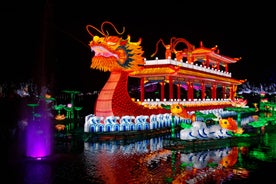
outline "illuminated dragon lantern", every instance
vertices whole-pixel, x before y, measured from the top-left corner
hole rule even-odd
[[[94,110],[96,116],[100,116],[104,117],[111,116],[120,116],[131,115],[135,116],[142,115],[149,115],[170,112],[164,108],[152,109],[147,108],[133,101],[129,95],[128,90],[128,77],[130,72],[137,70],[142,70],[144,63],[143,52],[141,45],[141,38],[136,42],[131,42],[131,38],[128,34],[126,39],[121,38],[125,31],[124,27],[122,32],[119,32],[111,22],[106,21],[101,24],[101,30],[91,25],[87,25],[86,29],[92,37],[92,41],[90,41],[89,45],[94,55],[92,59],[90,68],[100,70],[106,72],[111,72],[108,80],[101,91],[97,99]],[[106,28],[109,25],[117,35],[110,35]],[[90,32],[90,28],[96,31],[101,35],[99,36],[95,35]]]

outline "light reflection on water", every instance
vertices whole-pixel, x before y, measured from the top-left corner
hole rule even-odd
[[[104,183],[249,183],[257,180],[264,181],[275,177],[272,173],[272,167],[275,163],[276,153],[275,145],[276,135],[272,132],[264,134],[259,143],[248,146],[229,147],[212,150],[203,151],[191,153],[184,153],[180,151],[173,151],[167,150],[162,147],[162,137],[140,141],[126,145],[113,144],[109,143],[85,143],[83,155],[84,162],[88,168],[92,159],[94,169],[90,169],[86,174],[91,178],[95,177],[95,171]]]
[[[256,144],[247,145],[240,145],[236,147],[228,147],[216,149],[193,152],[187,152],[179,150],[175,151],[168,150],[163,148],[163,141],[165,137],[158,137],[129,143],[121,141],[95,142],[86,142],[73,140],[70,142],[57,142],[55,146],[55,153],[48,159],[38,161],[32,160],[25,160],[15,163],[14,167],[10,169],[12,173],[17,172],[11,180],[20,183],[64,183],[68,184],[75,183],[87,184],[91,183],[100,184],[142,184],[151,183],[155,184],[180,183],[254,183],[258,182],[269,183],[275,183],[276,179],[275,171],[276,149],[276,130],[275,126],[270,126],[266,128],[266,132]]]

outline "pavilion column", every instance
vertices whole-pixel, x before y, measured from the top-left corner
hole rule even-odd
[[[181,87],[180,89],[181,85],[179,82],[177,85],[177,99],[181,99],[181,94],[180,96],[181,92]]]
[[[225,64],[225,72],[228,72],[228,64]]]
[[[191,95],[191,99],[194,100],[194,90],[193,83],[191,83],[190,86]]]
[[[172,99],[173,99],[173,81],[171,76],[169,76],[169,98]]]
[[[188,55],[187,58],[189,64],[192,64],[194,60],[193,56],[192,58],[192,54],[189,50],[187,54]]]
[[[214,84],[212,86],[212,99],[216,99],[216,94],[217,86],[218,85]]]
[[[193,86],[192,82],[187,82],[188,96],[188,100],[193,100]]]
[[[194,100],[194,92],[193,83],[191,81],[190,86],[190,90],[189,88],[190,92],[190,99],[193,100]]]
[[[161,83],[160,81],[161,91],[161,101],[164,101],[165,96],[164,98],[165,94],[164,96],[165,92],[164,94],[164,88],[165,84],[163,80]]]
[[[201,94],[201,98],[202,100],[205,99],[206,93],[205,84],[203,81],[201,84],[201,92],[202,90]]]
[[[224,84],[222,87],[222,98],[225,99],[226,97],[226,86]]]
[[[236,91],[236,86],[232,85],[230,88],[230,99],[233,100],[234,100]]]
[[[233,87],[230,87],[230,99],[233,100],[234,98],[233,91]]]
[[[140,90],[141,88],[140,93],[140,101],[143,102],[144,102],[144,95],[145,97],[144,90],[144,83],[145,79],[143,76],[140,80]]]
[[[210,65],[210,61],[208,55],[206,57],[206,67],[207,69]]]
[[[191,99],[190,98],[190,82],[188,81],[186,82],[187,88],[187,100]]]

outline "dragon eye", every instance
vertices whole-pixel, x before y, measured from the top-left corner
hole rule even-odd
[[[119,38],[115,36],[111,36],[109,37],[108,37],[106,41],[107,43],[107,44],[111,45],[115,45],[117,42],[118,44]]]

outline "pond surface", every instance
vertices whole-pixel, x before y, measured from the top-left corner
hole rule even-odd
[[[275,171],[276,161],[276,128],[273,126],[268,126],[265,132],[255,144],[248,144],[238,145],[234,147],[226,147],[215,149],[208,149],[196,152],[186,152],[182,150],[178,150],[174,151],[163,148],[163,140],[169,137],[159,137],[125,143],[121,141],[93,142],[84,142],[80,139],[68,141],[56,141],[54,144],[54,153],[48,157],[40,159],[33,159],[22,155],[22,145],[16,144],[10,147],[10,152],[5,160],[7,164],[4,171],[7,171],[7,176],[9,183],[38,184],[55,184],[64,183],[69,184],[73,183],[84,184],[94,183],[99,184],[143,184],[152,183],[152,184],[181,183],[276,183],[276,177]]]

